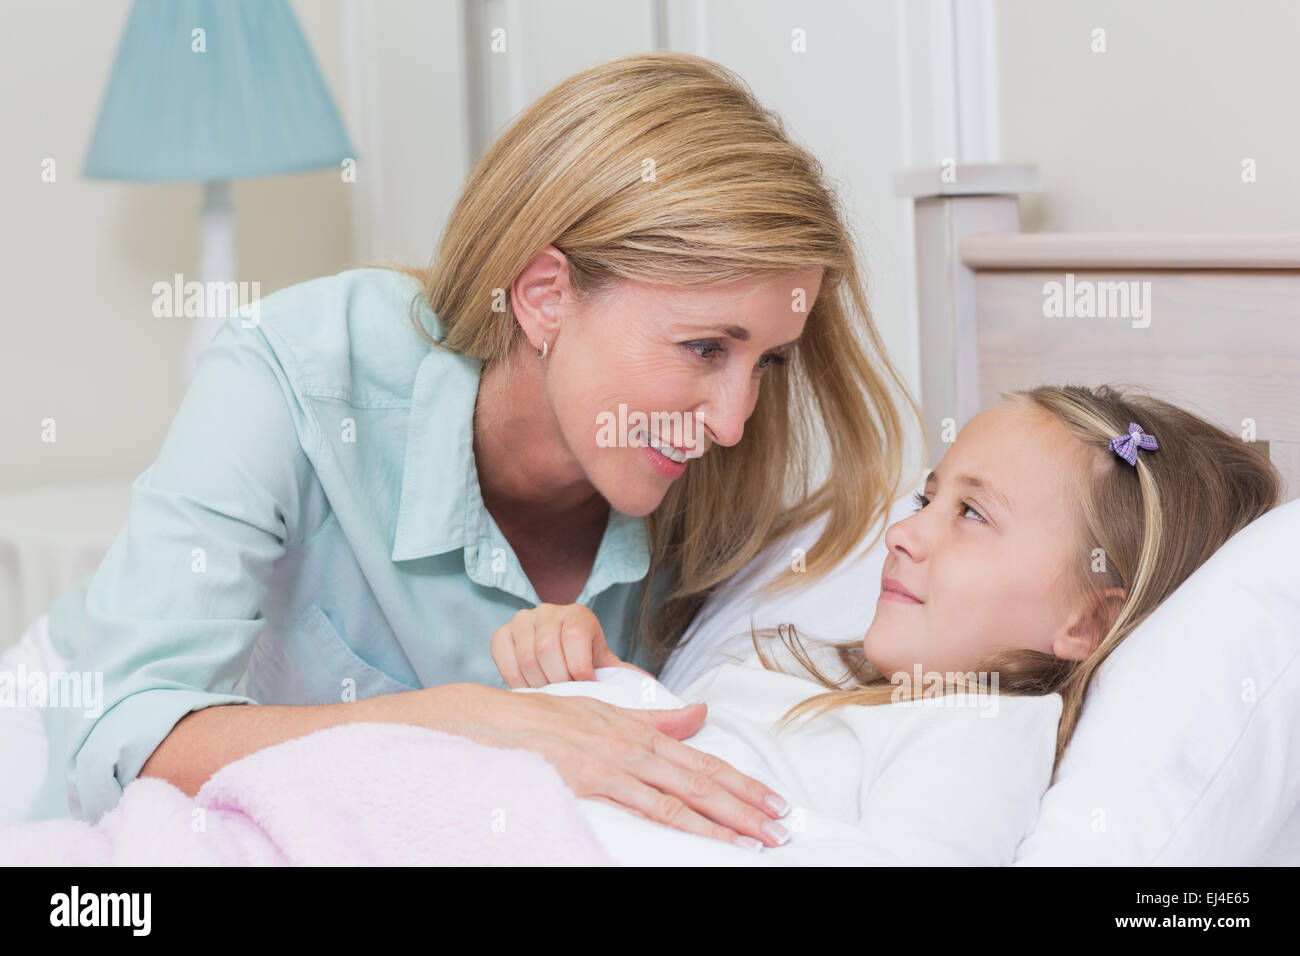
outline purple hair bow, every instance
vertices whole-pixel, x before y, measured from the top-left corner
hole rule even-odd
[[[1131,465],[1136,467],[1137,449],[1158,450],[1158,445],[1154,437],[1144,432],[1138,424],[1130,422],[1128,433],[1111,439],[1108,447]]]

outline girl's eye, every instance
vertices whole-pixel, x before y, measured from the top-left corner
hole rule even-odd
[[[923,493],[918,492],[913,495],[913,501],[916,506],[917,513],[930,502]],[[980,522],[985,522],[984,517],[972,506],[967,503],[963,503],[963,516],[967,510],[975,515]]]
[[[683,343],[683,347],[706,359],[710,358],[714,352],[722,352],[722,348],[714,343],[706,342]],[[789,358],[776,354],[769,354],[762,357],[758,366],[759,371],[764,371],[773,366],[788,364]]]

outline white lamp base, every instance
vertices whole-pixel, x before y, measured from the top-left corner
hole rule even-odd
[[[230,185],[228,181],[205,182],[203,205],[200,210],[200,235],[199,276],[205,287],[209,283],[227,283],[236,281],[237,269],[235,238],[236,212],[230,198]],[[225,315],[205,315],[189,320],[192,324],[187,343],[184,370],[186,383],[192,380],[199,355],[229,316]],[[216,301],[225,301],[220,297],[216,297]],[[205,301],[214,297],[205,296]]]

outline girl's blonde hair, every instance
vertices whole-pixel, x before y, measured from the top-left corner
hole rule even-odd
[[[442,234],[435,258],[427,270],[399,269],[421,281],[421,294],[446,334],[442,343],[415,321],[429,345],[509,367],[509,357],[525,340],[508,295],[512,282],[540,250],[551,244],[566,256],[572,285],[583,303],[596,300],[622,280],[696,289],[809,268],[824,269],[822,286],[788,366],[770,368],[741,443],[714,447],[672,485],[660,505],[647,519],[652,563],[644,581],[634,647],[644,638],[655,666],[661,665],[709,594],[771,542],[827,513],[829,517],[804,574],[770,585],[778,591],[831,570],[884,517],[899,485],[904,431],[896,396],[919,424],[920,412],[889,360],[874,327],[847,218],[816,159],[789,137],[779,117],[762,107],[741,79],[713,61],[682,53],[654,53],[615,59],[568,78],[520,113],[475,165]],[[813,491],[813,464],[828,453],[835,467]]]
[[[975,692],[973,673],[998,674],[998,692],[1016,695],[1062,694],[1063,701],[1052,780],[1076,726],[1091,679],[1101,662],[1185,580],[1236,532],[1281,502],[1283,484],[1279,472],[1256,446],[1168,402],[1117,387],[1045,386],[1002,394],[1004,399],[1027,402],[1051,414],[1083,444],[1095,450],[1092,469],[1079,477],[1076,554],[1078,573],[1064,583],[1084,607],[1095,608],[1104,638],[1085,661],[1071,661],[1028,649],[993,654],[970,673],[943,680],[945,692]],[[816,716],[840,706],[885,704],[899,699],[899,688],[867,661],[862,644],[831,644],[849,675],[837,683],[816,667],[793,626],[750,632],[761,663],[769,669],[777,669],[759,645],[759,638],[780,637],[802,666],[829,691],[796,704],[779,722],[783,726],[801,715]],[[1138,450],[1135,468],[1107,449],[1110,438],[1127,433],[1131,421],[1158,440],[1158,451]],[[1111,617],[1103,609],[1102,590],[1119,587],[1125,592],[1122,607]],[[913,689],[902,689],[901,698],[921,696]]]

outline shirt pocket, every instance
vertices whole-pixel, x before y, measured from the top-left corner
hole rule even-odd
[[[318,604],[310,604],[282,635],[264,634],[252,653],[243,681],[245,694],[264,704],[295,705],[333,704],[343,702],[347,691],[353,691],[346,699],[361,699],[418,689],[397,680],[360,658],[347,644]]]

